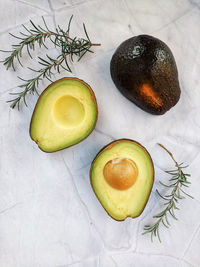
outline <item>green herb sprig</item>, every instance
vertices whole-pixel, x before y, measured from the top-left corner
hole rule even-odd
[[[18,87],[25,89],[18,93],[10,93],[17,97],[7,102],[11,102],[10,108],[15,108],[16,104],[19,109],[20,100],[21,102],[22,98],[26,106],[26,97],[28,93],[35,94],[33,93],[38,93],[37,89],[41,80],[45,78],[52,82],[51,77],[52,79],[53,70],[58,73],[60,73],[60,69],[63,69],[69,72],[72,72],[69,62],[73,62],[75,56],[79,62],[83,56],[88,52],[94,53],[90,48],[93,46],[100,46],[100,44],[96,44],[91,42],[89,37],[84,22],[83,27],[86,38],[70,37],[69,33],[73,16],[71,16],[66,30],[64,30],[59,26],[53,31],[49,29],[44,18],[43,19],[44,26],[36,25],[30,20],[31,26],[33,26],[29,29],[23,25],[22,25],[26,32],[20,32],[20,36],[9,34],[20,41],[18,44],[12,45],[12,50],[8,51],[0,50],[2,52],[10,53],[11,54],[2,61],[5,66],[7,70],[11,67],[15,71],[15,65],[16,61],[22,66],[21,58],[25,48],[30,58],[32,59],[31,51],[35,50],[36,44],[40,47],[44,47],[48,49],[46,42],[48,38],[59,50],[59,55],[55,58],[53,58],[48,55],[44,58],[38,56],[38,63],[42,66],[39,70],[35,70],[29,67],[29,69],[37,73],[37,75],[31,79],[27,80],[19,77],[18,78],[26,82]]]
[[[159,180],[160,184],[169,189],[170,187],[171,191],[171,192],[164,196],[161,195],[157,189],[156,191],[161,198],[167,202],[163,204],[167,206],[159,213],[152,217],[157,219],[155,223],[151,225],[145,225],[143,234],[151,233],[151,241],[153,241],[153,236],[158,237],[158,238],[161,243],[161,240],[159,230],[161,223],[166,227],[169,228],[170,224],[169,222],[168,215],[169,215],[176,220],[178,220],[176,216],[175,215],[175,210],[176,210],[180,209],[177,207],[178,202],[186,196],[193,198],[193,197],[186,193],[183,189],[183,187],[188,187],[190,183],[187,178],[191,176],[183,171],[183,170],[189,166],[184,166],[183,163],[179,164],[177,162],[174,158],[173,154],[161,144],[157,144],[159,145],[168,153],[174,162],[175,164],[175,168],[174,170],[166,171],[170,176],[171,174],[171,178],[169,179],[170,183],[169,185],[165,184],[160,181]]]

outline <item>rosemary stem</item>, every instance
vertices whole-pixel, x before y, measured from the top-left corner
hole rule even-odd
[[[159,143],[157,144],[162,147],[170,156],[175,163],[175,164],[178,168],[178,171],[180,175],[181,170],[179,166],[172,153],[163,145]],[[180,183],[180,176],[179,174],[178,179],[176,185],[172,192],[173,195],[168,206],[169,208],[169,204],[170,206],[173,201],[174,201],[175,195]]]
[[[41,33],[33,34],[24,41],[21,43],[21,47],[22,47],[27,44],[31,42],[35,37],[40,36],[49,36],[47,37],[53,36],[62,37],[70,40],[71,41],[75,40],[68,35],[59,34],[54,32],[39,32]],[[99,43],[90,43],[90,46],[101,46],[101,44]]]
[[[157,144],[162,147],[170,156],[175,163],[177,167],[178,165],[178,164],[173,155],[166,147],[163,146],[165,145],[163,145],[159,143]]]
[[[101,44],[99,43],[91,43],[91,46],[101,46]]]
[[[66,54],[62,54],[64,55],[59,59],[50,65],[42,72],[32,81],[34,82],[40,78],[44,73],[45,72],[55,66],[59,64],[63,59],[69,55],[69,53],[64,53]]]

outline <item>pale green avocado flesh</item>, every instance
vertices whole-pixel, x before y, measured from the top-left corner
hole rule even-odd
[[[111,217],[117,220],[123,220],[127,217],[135,217],[139,216],[142,212],[148,200],[152,187],[154,179],[154,170],[153,163],[149,154],[145,148],[138,143],[132,140],[122,139],[113,142],[100,151],[94,160],[91,167],[90,174],[91,184],[94,191],[97,197],[104,208]],[[125,190],[119,190],[113,187],[109,184],[105,178],[104,173],[104,168],[108,162],[114,162],[115,159],[127,159],[131,160],[136,164],[138,172],[136,181],[134,183],[131,187]]]
[[[76,78],[64,78],[51,84],[41,95],[36,105],[32,118],[30,128],[30,137],[38,144],[39,148],[46,152],[53,152],[74,145],[87,137],[94,128],[97,118],[97,106],[94,94],[91,88],[84,82]]]

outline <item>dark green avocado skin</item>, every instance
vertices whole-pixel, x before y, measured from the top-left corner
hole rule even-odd
[[[163,114],[175,105],[178,101],[180,97],[180,88],[178,78],[178,73],[175,60],[171,51],[165,43],[154,37],[147,35],[140,35],[131,38],[123,42],[116,50],[111,60],[110,67],[111,76],[116,86],[123,95],[142,109],[152,114],[159,115]],[[162,104],[157,104],[152,98],[141,93],[141,88],[143,84],[148,84],[152,89],[156,96],[161,100]]]

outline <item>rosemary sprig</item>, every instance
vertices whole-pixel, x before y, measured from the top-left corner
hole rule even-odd
[[[171,189],[171,192],[164,196],[161,195],[157,189],[156,191],[161,198],[166,201],[165,206],[166,206],[161,212],[154,216],[152,217],[157,219],[155,223],[151,225],[145,225],[143,234],[150,233],[151,233],[151,239],[153,242],[153,236],[158,237],[158,238],[161,243],[161,240],[159,230],[161,223],[166,227],[169,228],[170,224],[168,219],[168,215],[169,215],[176,220],[178,220],[176,216],[175,217],[175,212],[176,208],[178,211],[177,203],[178,205],[179,200],[185,198],[185,196],[193,197],[186,193],[183,189],[183,187],[188,187],[190,183],[187,178],[191,175],[186,173],[182,169],[189,167],[187,166],[183,166],[183,163],[179,164],[177,162],[174,158],[173,154],[161,144],[157,144],[160,145],[168,153],[174,162],[175,164],[175,168],[174,170],[166,171],[170,176],[171,174],[171,178],[169,179],[170,183],[169,185],[165,184],[160,181],[159,181],[163,186]]]
[[[26,97],[27,93],[37,93],[37,89],[39,82],[42,78],[46,78],[52,82],[51,77],[53,73],[52,71],[53,69],[60,74],[60,69],[63,69],[69,72],[72,72],[70,66],[69,59],[72,63],[76,55],[78,62],[88,52],[94,53],[89,49],[93,46],[100,46],[100,44],[95,44],[91,42],[89,37],[84,22],[83,27],[86,38],[79,38],[75,37],[73,38],[69,35],[71,23],[73,16],[71,16],[66,30],[63,30],[59,25],[55,31],[50,30],[45,21],[42,17],[44,26],[36,25],[31,21],[30,22],[32,27],[29,29],[23,25],[25,32],[20,32],[20,36],[11,35],[15,38],[19,39],[20,41],[18,44],[12,45],[12,50],[8,51],[0,50],[0,51],[9,53],[11,54],[2,61],[7,69],[12,68],[15,70],[15,61],[17,60],[20,65],[23,66],[20,59],[25,47],[30,58],[32,58],[31,51],[36,49],[35,48],[36,43],[40,47],[44,46],[47,50],[48,48],[45,43],[48,38],[60,52],[58,56],[54,59],[47,55],[46,54],[46,58],[38,57],[39,63],[43,67],[38,70],[29,69],[33,71],[38,73],[34,78],[27,80],[18,77],[22,80],[26,82],[18,87],[25,89],[18,93],[12,93],[12,95],[16,95],[16,98],[8,101],[13,103],[9,106],[13,108],[17,105],[19,109],[19,102],[23,99],[26,106]]]
[[[35,92],[39,95],[37,88],[41,79],[44,78],[48,79],[51,83],[52,82],[51,77],[53,73],[52,70],[53,69],[60,73],[60,67],[70,72],[72,71],[66,62],[67,66],[68,67],[64,67],[62,64],[68,55],[68,53],[65,53],[57,59],[50,58],[47,54],[47,56],[49,61],[43,59],[39,57],[40,61],[38,62],[45,67],[38,70],[36,70],[29,68],[30,69],[35,72],[39,74],[34,77],[34,78],[26,80],[19,77],[18,78],[23,81],[26,82],[18,87],[23,88],[25,89],[22,92],[18,93],[9,93],[12,95],[16,95],[17,97],[11,100],[10,100],[6,102],[11,102],[13,103],[9,106],[14,109],[17,104],[19,110],[19,105],[22,98],[24,102],[27,107],[26,98],[27,93],[29,93],[34,94]]]

